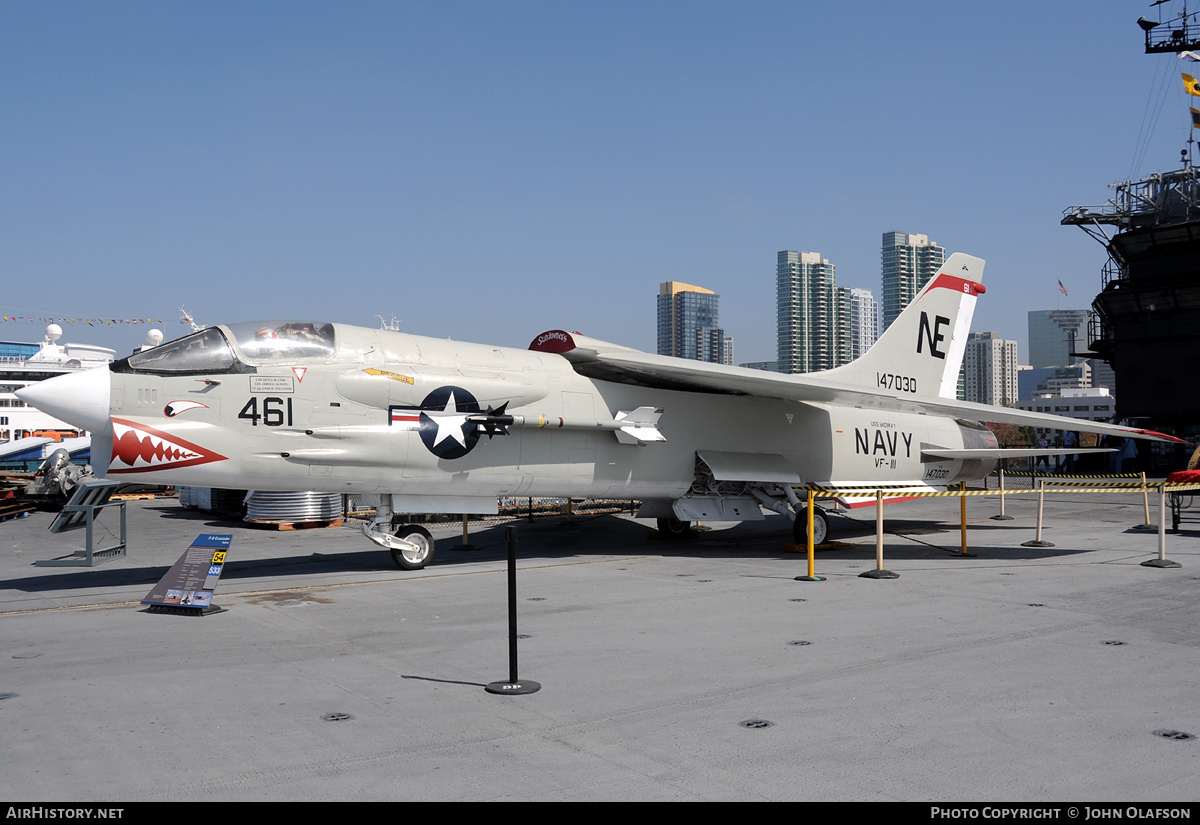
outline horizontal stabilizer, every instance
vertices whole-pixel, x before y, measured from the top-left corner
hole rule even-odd
[[[924,448],[921,452],[922,458],[934,458],[964,460],[969,459],[988,459],[1075,455],[1093,453],[1105,453],[1118,451],[1112,448],[1008,448],[958,449]]]

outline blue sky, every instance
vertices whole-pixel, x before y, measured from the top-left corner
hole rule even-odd
[[[1058,225],[1064,208],[1104,203],[1111,182],[1176,167],[1188,134],[1188,104],[1174,55],[1144,55],[1137,17],[1157,15],[1147,2],[1063,0],[1055,3],[869,2],[352,2],[6,3],[0,6],[0,269],[0,315],[162,318],[168,338],[177,336],[180,304],[205,323],[288,317],[369,325],[394,314],[405,332],[524,347],[540,331],[559,327],[653,351],[657,286],[675,279],[715,289],[738,362],[775,359],[774,267],[777,250],[817,251],[837,265],[838,285],[879,289],[880,243],[884,231],[922,232],[949,249],[987,258],[986,286],[973,327],[1018,339],[1024,361],[1028,309],[1087,307],[1098,288],[1105,250],[1077,228]],[[66,338],[129,350],[146,329],[66,327]],[[34,341],[44,325],[4,323],[0,338]]]

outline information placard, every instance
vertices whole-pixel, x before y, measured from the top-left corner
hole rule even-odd
[[[227,552],[232,540],[232,534],[200,534],[168,572],[142,601],[144,605],[203,609],[210,607],[214,590],[223,569]]]

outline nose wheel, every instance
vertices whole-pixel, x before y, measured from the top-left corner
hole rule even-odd
[[[418,570],[424,568],[432,558],[434,553],[434,540],[428,530],[418,525],[409,524],[395,528],[393,532],[394,540],[390,545],[389,550],[394,563],[400,568],[406,570]]]

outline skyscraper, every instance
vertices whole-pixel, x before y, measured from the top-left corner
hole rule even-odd
[[[1029,357],[1032,368],[1067,366],[1083,359],[1071,355],[1072,352],[1085,352],[1089,350],[1088,329],[1089,311],[1082,309],[1067,310],[1041,310],[1028,312]]]
[[[863,355],[877,340],[879,332],[879,305],[872,290],[851,288],[844,291],[848,294],[849,312],[847,327],[849,331],[849,345],[840,363],[846,363]]]
[[[881,261],[882,265],[882,287],[883,329],[887,328],[892,322],[915,297],[920,290],[933,276],[946,258],[945,249],[929,239],[926,235],[891,231],[883,234]]]
[[[779,372],[798,373],[825,370],[847,363],[865,353],[878,337],[878,305],[871,290],[836,287],[836,267],[818,253],[783,250],[777,255],[777,366]]]
[[[657,354],[729,364],[733,363],[733,341],[719,326],[719,296],[711,290],[680,282],[669,281],[661,284],[657,304]]]
[[[1017,359],[1017,341],[1003,339],[995,332],[971,332],[968,337],[964,360],[965,370],[965,400],[980,403],[999,406],[1010,406],[1018,402]]]
[[[702,327],[696,332],[697,348],[697,360],[728,365],[733,365],[733,337],[726,336],[723,329]]]
[[[835,266],[815,252],[800,252],[785,250],[777,254],[777,347],[779,371],[783,373],[800,373],[828,369],[836,365],[836,345],[833,339],[836,314]]]

